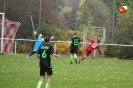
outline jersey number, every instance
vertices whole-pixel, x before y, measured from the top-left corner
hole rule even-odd
[[[74,45],[78,45],[78,39],[74,39]]]
[[[93,43],[92,46],[94,48],[96,48],[98,45],[99,44]]]
[[[42,54],[42,57],[45,59],[47,57],[46,50],[44,50]]]

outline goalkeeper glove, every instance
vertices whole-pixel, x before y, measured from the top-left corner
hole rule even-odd
[[[49,39],[54,39],[54,36],[53,36]]]
[[[38,32],[34,31],[34,35],[38,34],[36,33]]]

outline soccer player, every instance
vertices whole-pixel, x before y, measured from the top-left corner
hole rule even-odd
[[[78,48],[80,40],[79,36],[78,38],[76,32],[74,32],[74,34],[73,39],[72,37],[69,43],[70,49],[70,64],[72,64],[73,58],[75,59],[75,63],[77,63],[77,56]],[[70,47],[70,45],[71,45],[71,46]]]
[[[53,74],[52,70],[51,59],[50,55],[55,56],[59,58],[60,58],[60,55],[55,54],[54,51],[53,46],[50,44],[49,43],[50,38],[47,36],[46,35],[44,39],[45,43],[40,46],[36,54],[36,55],[40,60],[39,67],[40,65],[40,75],[41,77],[39,82],[38,83],[37,88],[41,88],[41,86],[45,78],[45,73],[47,73],[48,79],[47,77],[47,82],[45,88],[50,88],[51,75]]]
[[[44,43],[44,39],[42,38],[42,34],[37,35],[37,33],[38,32],[34,31],[34,35],[36,36],[36,40],[33,51],[29,54],[28,53],[27,59],[38,51],[39,46],[43,44]],[[55,37],[53,36],[49,39],[53,39]]]
[[[90,38],[85,39],[92,42],[91,43],[88,47],[87,45],[85,56],[84,54],[82,57],[78,62],[79,65],[82,60],[83,60],[93,52],[91,51],[95,51],[93,50],[98,49],[98,51],[101,57],[102,57],[102,53],[101,52],[99,42],[100,44],[100,40],[97,40],[97,41]]]

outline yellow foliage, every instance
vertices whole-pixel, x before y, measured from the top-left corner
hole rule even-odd
[[[71,37],[73,37],[73,35],[75,31],[71,30],[70,31],[69,29],[67,34]],[[76,31],[78,37],[82,38],[83,34],[84,33],[80,31]]]
[[[82,53],[83,53],[85,49],[83,48],[85,47],[81,46],[79,48],[79,52]]]
[[[81,8],[84,4],[86,0],[81,0],[81,2],[79,4],[79,8]]]
[[[64,53],[64,52],[68,51],[68,43],[66,43],[58,42],[56,45],[56,51],[60,53]]]
[[[74,31],[70,30],[68,30],[68,35],[73,36]]]
[[[56,51],[59,53],[69,53],[70,49],[70,45],[69,47],[68,42],[63,43],[65,42],[58,42],[56,45]],[[84,47],[83,46],[79,46],[79,53],[83,53],[84,51]]]

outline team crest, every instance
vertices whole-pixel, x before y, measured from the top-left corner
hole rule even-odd
[[[126,2],[120,2],[122,3],[118,3],[118,7],[119,11],[121,14],[125,14],[127,12],[128,8],[128,6]]]
[[[132,10],[132,4],[130,0],[121,2],[119,2],[116,0],[114,4],[114,9],[116,13],[120,16],[123,16],[129,14]]]

